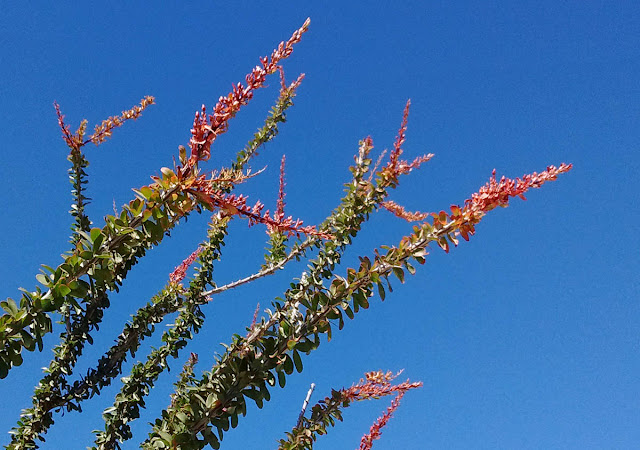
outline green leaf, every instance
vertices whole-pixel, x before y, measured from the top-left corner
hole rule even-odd
[[[354,305],[359,306],[363,303],[364,299],[364,295],[362,291],[360,290],[358,290],[353,293],[353,295]],[[356,311],[357,313],[357,308]]]
[[[345,312],[348,317],[353,320],[354,318],[354,313],[351,307],[347,305],[344,309]]]
[[[153,191],[150,187],[146,186],[145,186],[141,188],[140,187],[139,191],[145,199],[149,200],[153,194]]]
[[[213,433],[214,432],[210,432],[204,435],[206,443],[209,445],[214,449],[217,450],[220,448],[220,443],[218,439]]]
[[[18,352],[10,354],[9,356],[12,364],[15,366],[19,366],[23,363],[23,359],[18,349]]]
[[[54,272],[55,274],[55,269],[54,269],[51,267],[47,265],[43,264],[40,266],[42,267],[48,271],[53,274]]]
[[[73,296],[77,298],[83,298],[87,295],[89,288],[89,284],[82,280],[77,280],[77,281],[72,284],[74,285],[70,285]]]
[[[395,276],[399,279],[401,283],[404,283],[404,271],[399,267],[393,267],[393,269],[392,269]]]
[[[36,275],[36,279],[37,281],[45,286],[49,286],[50,281],[48,277],[45,275],[40,273]]]
[[[90,239],[93,243],[102,233],[102,231],[101,229],[96,227],[97,228],[92,228],[90,232]]]
[[[13,316],[17,314],[19,310],[14,300],[10,298],[9,298],[5,301],[0,302],[0,306],[7,312]]]
[[[172,441],[172,435],[164,431],[160,430],[158,430],[158,433],[161,438],[168,444],[171,445]]]
[[[286,384],[286,377],[283,371],[277,371],[277,375],[279,386],[282,388],[284,388]]]
[[[411,275],[415,275],[416,271],[416,270],[410,263],[405,261],[405,263],[404,263],[407,270]]]
[[[162,167],[161,170],[162,174],[166,177],[168,178],[175,177],[175,173],[170,169],[166,167]]]
[[[303,369],[302,361],[299,353],[296,349],[293,352],[293,360],[297,373],[301,373]]]
[[[4,359],[0,359],[0,379],[5,379],[8,374],[10,367],[11,366],[7,364]]]
[[[246,389],[242,391],[243,395],[255,401],[256,402],[263,397],[262,393],[263,392],[252,389]]]
[[[71,291],[71,290],[67,285],[61,284],[56,286],[55,285],[54,291],[55,289],[56,297],[66,297]]]
[[[296,344],[296,348],[297,350],[308,354],[313,348],[313,343],[308,340],[304,340],[306,341],[301,341]]]
[[[285,360],[283,365],[285,373],[290,376],[293,372],[294,368],[293,362],[290,356],[289,355],[285,355]]]

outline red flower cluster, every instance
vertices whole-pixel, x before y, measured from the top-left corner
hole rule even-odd
[[[112,116],[105,120],[100,125],[96,125],[94,132],[88,139],[96,145],[98,145],[103,142],[112,135],[113,128],[114,129],[121,126],[126,121],[132,119],[137,119],[148,106],[154,104],[154,97],[150,96],[146,96],[141,100],[140,105],[137,105],[130,109],[122,112],[120,116]]]
[[[382,397],[396,393],[404,392],[422,386],[421,382],[412,383],[408,381],[394,385],[390,382],[397,377],[401,372],[394,374],[390,372],[384,373],[380,371],[366,373],[366,379],[361,379],[358,384],[346,389],[342,389],[342,395],[345,400],[356,401]]]
[[[467,200],[463,209],[463,213],[472,216],[482,215],[498,206],[504,207],[508,206],[509,198],[517,196],[525,200],[524,193],[531,188],[538,188],[546,182],[555,180],[559,174],[567,172],[572,168],[572,164],[566,164],[562,163],[560,167],[548,166],[546,170],[540,173],[536,173],[525,175],[522,178],[510,179],[503,176],[498,183],[496,179],[496,173],[495,168],[489,182]]]
[[[558,167],[548,166],[546,170],[540,173],[535,172],[525,175],[521,178],[510,179],[503,176],[498,182],[495,169],[488,183],[481,187],[479,191],[466,200],[463,207],[456,205],[450,207],[451,213],[444,211],[429,214],[432,218],[431,227],[437,231],[444,231],[437,240],[438,244],[447,252],[449,251],[449,243],[445,234],[449,236],[450,239],[456,246],[458,242],[455,236],[460,235],[466,240],[475,233],[475,226],[487,212],[497,207],[507,207],[511,198],[519,197],[525,200],[524,193],[533,188],[539,188],[546,182],[555,180],[559,174],[565,173],[572,169],[572,165],[563,163]],[[392,203],[392,205],[383,205],[397,215],[406,219],[422,213],[407,213],[404,209]]]
[[[361,379],[359,383],[347,389],[341,390],[342,398],[346,401],[356,401],[370,399],[374,399],[389,395],[395,394],[395,398],[382,416],[378,418],[374,424],[370,428],[369,432],[362,437],[359,450],[370,450],[374,440],[378,439],[381,434],[381,430],[389,421],[394,411],[398,408],[400,400],[408,390],[423,386],[421,382],[416,382],[412,383],[408,381],[395,385],[391,385],[391,381],[397,377],[401,372],[394,374],[390,372],[375,371],[365,374],[365,379]]]
[[[202,201],[209,205],[210,209],[218,209],[227,216],[238,215],[248,218],[250,226],[257,224],[263,224],[267,226],[268,233],[276,231],[285,233],[288,236],[304,234],[309,235],[314,235],[324,239],[330,239],[333,237],[326,232],[318,231],[315,226],[303,226],[303,222],[299,219],[294,220],[291,216],[285,218],[284,214],[280,215],[276,212],[272,217],[269,210],[263,212],[264,208],[264,204],[258,200],[253,206],[247,204],[248,197],[242,195],[226,194],[212,187],[211,183],[202,176],[197,178],[185,192],[192,194]],[[284,207],[283,201],[281,206]]]
[[[400,401],[404,395],[404,392],[401,392],[393,399],[391,404],[383,415],[378,418],[370,428],[369,433],[365,434],[361,439],[359,450],[370,450],[373,445],[373,441],[379,439],[381,435],[381,429],[388,423],[396,409],[399,407]]]
[[[148,106],[154,104],[154,97],[150,96],[146,96],[141,100],[140,105],[137,105],[128,110],[124,111],[118,116],[112,116],[107,119],[102,121],[100,125],[96,125],[94,133],[86,140],[82,140],[86,127],[86,120],[82,122],[76,133],[72,134],[69,126],[64,123],[64,115],[61,113],[59,105],[54,101],[54,105],[58,119],[58,123],[63,133],[63,138],[69,147],[77,151],[81,147],[92,141],[96,146],[103,142],[112,135],[113,129],[119,127],[126,121],[132,119],[137,119]]]
[[[278,70],[280,75],[280,82],[281,86],[280,93],[282,94],[288,91],[295,90],[301,83],[305,76],[304,72],[298,76],[298,78],[289,85],[286,84],[285,78],[285,74],[284,70],[282,66],[278,66]]]
[[[284,181],[284,169],[285,157],[283,156],[280,169],[280,184],[276,210],[272,216],[269,210],[263,211],[265,205],[258,200],[253,206],[247,204],[248,197],[243,195],[227,194],[216,187],[217,178],[208,179],[203,175],[199,176],[194,179],[184,188],[184,192],[191,194],[207,205],[212,210],[218,209],[226,216],[240,215],[249,219],[249,225],[262,224],[266,225],[268,233],[281,232],[288,236],[304,234],[317,236],[323,239],[332,239],[331,234],[317,230],[315,226],[303,226],[303,221],[299,219],[294,220],[291,216],[285,218],[284,211],[285,202]]]
[[[394,143],[394,148],[390,155],[388,166],[392,167],[396,167],[398,163],[398,157],[403,153],[402,146],[405,141],[406,137],[406,131],[407,127],[409,110],[411,102],[407,100],[405,107],[403,111],[403,117],[400,128],[398,134]]]
[[[431,154],[422,155],[416,158],[410,163],[404,160],[400,160],[399,158],[403,152],[402,146],[405,141],[408,118],[410,104],[410,100],[408,100],[403,111],[403,117],[399,131],[395,141],[393,150],[391,151],[387,165],[381,169],[380,173],[388,177],[396,182],[399,175],[408,174],[411,170],[416,169],[423,163],[431,159],[435,155]]]
[[[178,266],[174,270],[169,277],[171,284],[177,284],[181,282],[186,276],[186,272],[190,266],[196,259],[201,252],[203,247],[199,247]]]
[[[274,219],[280,221],[284,218],[284,211],[285,201],[284,203],[285,193],[284,189],[285,183],[285,155],[282,156],[280,168],[279,187],[277,204],[276,211],[274,215]]]
[[[54,106],[58,120],[58,123],[63,135],[63,139],[70,148],[75,149],[80,148],[78,147],[82,144],[71,134],[70,127],[64,123],[64,116],[61,112],[59,104],[56,102],[54,102]]]
[[[525,200],[524,193],[533,188],[538,188],[547,182],[555,180],[559,174],[565,173],[572,169],[572,165],[563,163],[558,167],[548,166],[546,170],[540,173],[525,174],[522,178],[511,179],[504,177],[497,181],[495,168],[489,181],[467,200],[462,208],[455,205],[451,206],[451,215],[442,210],[439,214],[432,214],[435,229],[441,228],[449,221],[456,222],[456,234],[460,234],[465,240],[469,240],[469,236],[475,233],[474,225],[480,221],[485,213],[497,207],[507,207],[511,198],[519,197]],[[448,251],[446,240],[442,240],[441,247]]]
[[[398,204],[393,201],[385,201],[381,203],[383,207],[398,217],[399,217],[410,222],[419,221],[426,219],[430,215],[427,213],[406,211],[404,207]]]
[[[266,77],[280,68],[279,62],[289,56],[293,50],[293,45],[299,42],[303,33],[307,31],[311,19],[307,19],[300,29],[296,30],[287,42],[281,42],[277,49],[273,51],[270,57],[260,57],[262,67],[257,66],[245,77],[246,87],[241,83],[232,86],[232,91],[225,97],[220,97],[211,114],[207,115],[204,104],[201,112],[196,112],[190,141],[191,155],[189,162],[189,167],[200,161],[207,161],[210,157],[210,147],[217,137],[227,131],[229,120],[235,116],[242,106],[247,104],[251,99],[255,90],[264,86]]]
[[[248,328],[246,337],[248,338],[251,335],[255,328],[257,323],[257,319],[260,312],[260,303],[258,302],[254,312],[251,324]]]

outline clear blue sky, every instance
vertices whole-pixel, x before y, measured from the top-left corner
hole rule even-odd
[[[438,210],[461,202],[486,181],[493,169],[512,177],[564,162],[574,163],[573,171],[504,210],[493,211],[479,227],[476,236],[447,255],[435,248],[424,267],[382,303],[377,299],[328,344],[306,358],[304,372],[291,378],[285,390],[277,390],[262,412],[254,409],[222,443],[225,449],[269,449],[294,423],[309,383],[317,383],[314,401],[358,380],[366,370],[405,370],[403,377],[424,381],[423,389],[409,393],[375,449],[637,448],[640,438],[639,277],[640,261],[638,181],[640,170],[640,6],[634,1],[448,2],[222,2],[142,2],[136,7],[122,3],[60,2],[31,5],[5,2],[0,17],[0,155],[3,178],[0,200],[0,297],[18,297],[18,286],[33,289],[39,264],[57,265],[68,246],[70,198],[65,148],[51,104],[56,99],[74,128],[83,117],[92,124],[128,108],[150,93],[158,100],[137,122],[124,125],[106,145],[89,149],[91,213],[95,222],[131,198],[131,188],[144,185],[187,142],[194,111],[203,103],[210,106],[310,15],[312,26],[285,65],[290,80],[301,72],[308,74],[279,137],[264,150],[253,166],[268,169],[241,190],[274,208],[280,155],[287,154],[287,211],[309,223],[319,223],[338,202],[358,140],[370,133],[378,151],[392,144],[406,99],[413,99],[405,152],[411,156],[433,151],[437,157],[404,181],[392,198],[412,209]],[[202,240],[206,216],[181,225],[171,239],[138,264],[119,295],[79,370],[84,370],[107,349],[129,316],[166,282],[168,273]],[[190,349],[200,354],[200,369],[208,369],[219,344],[250,322],[257,301],[265,308],[305,267],[299,264],[261,283],[223,295],[205,309],[209,321]],[[27,354],[25,363],[0,382],[0,423],[7,432],[30,401],[30,394],[50,356],[49,348],[41,354]],[[266,237],[262,229],[235,223],[216,276],[221,283],[247,274],[260,264]],[[59,417],[43,448],[83,448],[92,442],[91,430],[102,427],[100,412],[111,403],[116,390],[106,389],[103,396],[85,403],[85,413]],[[278,79],[232,122],[229,134],[217,140],[209,168],[225,165],[256,129],[277,93]],[[356,404],[345,413],[345,421],[316,443],[318,449],[352,449],[390,400]],[[370,222],[346,257],[347,264],[381,244],[394,244],[411,226],[382,212]],[[187,355],[186,351],[149,397],[149,416],[135,422],[136,439],[124,447],[134,449],[149,429],[148,423],[168,402],[169,389]]]

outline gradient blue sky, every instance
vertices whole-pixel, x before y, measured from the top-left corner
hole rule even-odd
[[[402,182],[392,198],[412,209],[438,210],[463,201],[497,169],[499,174],[517,176],[563,162],[574,163],[573,171],[504,210],[493,211],[479,227],[476,236],[447,255],[435,248],[424,267],[382,303],[377,299],[329,343],[304,359],[305,372],[291,377],[285,390],[277,389],[262,411],[251,408],[236,430],[224,436],[223,449],[269,449],[294,424],[309,383],[316,382],[315,401],[358,380],[366,370],[406,370],[401,377],[424,381],[424,388],[410,393],[374,448],[531,449],[637,448],[640,437],[639,281],[638,194],[640,127],[640,6],[634,1],[448,2],[255,2],[61,2],[5,3],[0,14],[0,163],[3,168],[0,233],[0,297],[18,297],[18,287],[33,288],[40,263],[57,265],[68,246],[70,199],[66,155],[51,103],[56,99],[73,128],[85,117],[92,124],[128,108],[150,93],[158,100],[136,123],[128,123],[104,146],[89,149],[91,212],[94,222],[131,198],[131,188],[145,185],[188,139],[194,111],[203,103],[210,106],[310,15],[312,26],[284,66],[290,79],[305,71],[307,76],[279,137],[264,150],[253,166],[268,168],[241,191],[274,207],[279,158],[287,154],[287,211],[311,223],[319,223],[337,203],[360,137],[372,135],[378,152],[392,144],[406,99],[413,99],[405,152],[411,156],[433,151],[437,157]],[[127,318],[166,282],[168,273],[202,240],[207,217],[195,217],[177,229],[170,240],[135,267],[78,369],[84,370],[109,347]],[[201,356],[200,370],[208,368],[221,343],[250,322],[257,301],[264,307],[305,269],[301,263],[263,281],[221,296],[205,309],[209,322],[190,348]],[[216,275],[222,284],[258,268],[266,239],[263,230],[235,222]],[[51,356],[49,348],[41,354],[27,354],[25,363],[0,382],[0,424],[9,431]],[[100,412],[112,402],[115,388],[84,404],[85,413],[60,416],[42,448],[83,448],[91,443],[91,430],[101,427]],[[277,93],[278,79],[232,121],[230,132],[217,141],[209,168],[224,166],[257,128]],[[345,412],[345,421],[317,442],[317,449],[356,449],[361,436],[390,400],[357,404]],[[383,212],[373,217],[345,258],[348,265],[380,244],[394,244],[411,226]],[[149,429],[148,423],[168,402],[169,389],[187,355],[186,351],[149,397],[148,416],[135,422],[136,438],[124,445],[134,449]]]

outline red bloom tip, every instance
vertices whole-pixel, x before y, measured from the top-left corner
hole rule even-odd
[[[260,309],[260,303],[258,303],[254,312],[252,322],[248,329],[248,333],[247,336],[249,336],[254,329],[256,325],[258,316]]]
[[[399,129],[398,134],[394,143],[394,150],[391,152],[389,164],[395,168],[398,163],[398,158],[402,153],[402,146],[406,138],[406,134],[408,119],[410,104],[412,103],[408,99],[403,112],[403,118]]]
[[[396,216],[410,222],[416,221],[420,221],[425,219],[430,215],[427,213],[406,211],[404,207],[392,201],[383,201],[381,205]]]
[[[199,161],[207,161],[210,157],[210,147],[217,137],[227,131],[229,122],[243,106],[247,104],[252,99],[255,90],[264,87],[267,76],[280,69],[279,62],[289,56],[293,50],[293,45],[299,42],[303,33],[307,30],[309,23],[308,18],[301,28],[295,31],[290,39],[286,42],[281,42],[277,49],[273,51],[270,57],[259,58],[262,66],[257,66],[245,77],[246,87],[241,82],[231,86],[232,90],[226,97],[221,96],[213,109],[213,113],[206,117],[204,107],[201,114],[196,113],[190,142],[191,156],[187,165],[192,166]],[[281,71],[281,82],[284,82],[284,75]],[[301,77],[293,83],[300,83]],[[297,85],[292,84],[294,89]]]
[[[190,266],[196,259],[201,252],[203,247],[199,247],[178,266],[174,270],[169,277],[171,284],[177,284],[181,282],[186,276],[186,272]]]
[[[284,189],[285,183],[285,155],[283,155],[281,161],[280,169],[279,186],[277,205],[276,211],[274,217],[275,220],[281,221],[284,217],[284,211],[285,201],[284,203],[285,193]]]
[[[305,77],[305,73],[301,73],[296,80],[294,80],[288,87],[284,88],[289,91],[295,91],[297,88],[301,83]]]
[[[54,101],[53,105],[55,109],[58,121],[58,124],[62,132],[63,139],[70,148],[76,149],[78,145],[71,132],[69,126],[64,123],[64,116],[61,112],[60,107],[58,103]]]
[[[421,164],[431,159],[435,155],[431,154],[422,155],[416,158],[411,162],[399,159],[400,155],[403,153],[402,146],[405,141],[410,103],[408,99],[403,112],[403,119],[394,143],[394,147],[390,154],[388,163],[380,170],[379,174],[391,180],[396,183],[399,175],[407,174],[413,170],[418,168]],[[377,162],[375,167],[377,169]]]
[[[281,91],[283,91],[287,88],[285,78],[284,70],[282,66],[278,66],[278,69],[280,77]]]
[[[562,163],[559,167],[549,166],[541,173],[536,172],[525,175],[521,178],[510,179],[503,176],[497,181],[495,168],[488,183],[482,187],[467,200],[462,208],[456,205],[450,206],[451,214],[442,211],[438,214],[432,213],[432,227],[436,230],[441,230],[446,227],[451,231],[437,238],[437,244],[447,252],[449,251],[449,239],[454,245],[458,245],[457,235],[461,236],[468,241],[470,236],[475,233],[475,226],[487,212],[497,207],[507,207],[511,198],[518,197],[526,200],[524,195],[529,189],[538,188],[547,182],[555,180],[559,174],[565,173],[572,169],[572,165]]]
[[[103,142],[112,135],[114,129],[119,127],[126,121],[132,119],[137,119],[148,106],[154,104],[154,97],[150,96],[145,96],[140,102],[140,104],[135,106],[128,110],[124,111],[118,116],[112,116],[107,119],[102,121],[102,123],[96,126],[94,132],[85,143],[90,142],[94,143],[97,146]]]
[[[398,408],[400,400],[408,390],[414,389],[422,386],[422,382],[416,382],[412,383],[408,381],[394,385],[390,384],[402,371],[395,374],[391,372],[374,371],[365,374],[365,379],[361,379],[359,383],[347,389],[341,390],[342,398],[346,401],[356,401],[370,399],[374,399],[389,395],[396,395],[391,405],[382,416],[378,418],[374,424],[370,428],[369,432],[362,437],[359,450],[367,450],[371,449],[373,441],[379,438],[381,434],[381,430],[389,421],[394,411]]]
[[[463,212],[469,217],[474,217],[478,218],[485,213],[499,206],[504,207],[508,206],[509,198],[516,197],[524,198],[524,193],[532,188],[538,188],[547,182],[555,180],[559,174],[567,172],[572,168],[572,164],[566,164],[562,163],[559,167],[548,166],[545,171],[539,173],[535,172],[531,174],[525,175],[522,178],[510,179],[503,176],[499,181],[496,178],[496,171],[494,168],[489,182],[476,193],[472,195],[470,199],[466,200]]]
[[[365,379],[361,379],[358,384],[356,384],[347,389],[342,389],[342,395],[345,400],[355,401],[381,397],[401,392],[423,386],[421,382],[416,382],[412,383],[408,381],[394,385],[390,382],[395,379],[401,372],[394,374],[391,372],[374,371],[365,374]]]
[[[379,439],[382,433],[381,432],[382,428],[388,424],[393,414],[397,409],[399,407],[400,401],[404,395],[404,392],[401,392],[393,399],[391,404],[387,409],[383,415],[378,418],[370,428],[369,433],[365,434],[361,439],[359,450],[370,450],[373,445],[373,441]]]

